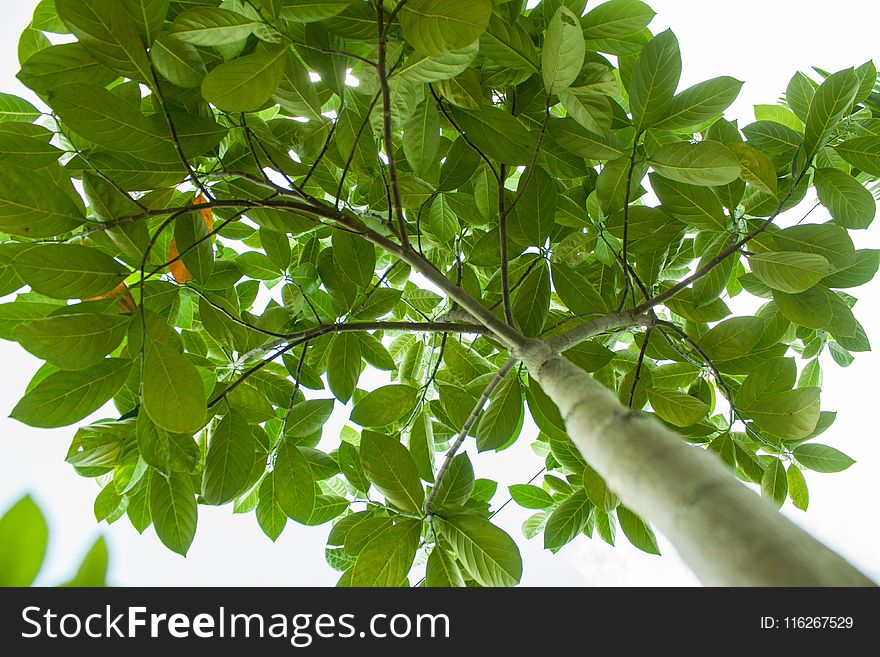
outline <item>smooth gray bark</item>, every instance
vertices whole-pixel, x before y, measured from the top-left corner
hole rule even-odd
[[[739,482],[715,454],[689,445],[679,436],[646,414],[634,413],[620,404],[614,394],[572,363],[538,342],[520,352],[525,366],[559,408],[571,440],[594,469],[602,475],[621,501],[664,534],[704,584],[727,586],[874,586],[873,582],[846,561],[779,513],[772,505]]]

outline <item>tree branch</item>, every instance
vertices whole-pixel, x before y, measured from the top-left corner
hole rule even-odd
[[[501,292],[505,319],[510,326],[515,326],[510,295],[507,232],[507,210],[505,206],[505,197],[506,165],[501,164],[499,173],[498,196],[499,229],[500,249],[500,260]]]
[[[407,249],[411,248],[408,240],[406,224],[399,187],[398,173],[393,141],[393,131],[391,109],[391,94],[387,74],[387,30],[384,20],[384,10],[382,0],[377,0],[378,44],[378,58],[377,67],[378,77],[383,103],[383,140],[388,164],[391,198],[397,223],[398,236],[403,247]]]
[[[629,393],[627,406],[632,410],[637,387],[639,382],[644,361],[648,345],[652,331],[653,326],[648,326],[640,350],[632,384]]]
[[[493,164],[486,154],[468,138],[444,106],[441,99],[436,92],[432,84],[427,85],[439,109],[443,115],[469,147],[477,153],[486,163],[496,180],[500,180],[499,172],[495,168]]]
[[[727,247],[705,265],[696,270],[693,274],[680,281],[664,292],[648,300],[636,307],[634,311],[645,312],[673,297],[694,282],[704,277],[728,257],[737,252],[745,245],[768,229],[773,222],[782,212],[785,205],[790,199],[809,167],[805,168],[793,183],[791,189],[779,203],[773,213],[759,226],[737,241]]]
[[[190,178],[196,187],[207,200],[213,196],[209,190],[201,181],[196,174],[194,169],[190,164],[181,146],[176,128],[172,119],[154,67],[151,62],[150,68],[153,84],[153,88],[157,98],[168,128],[176,152],[181,162],[187,171]]]
[[[480,415],[490,396],[517,362],[517,358],[510,358],[496,374],[484,390],[471,413],[463,425],[456,439],[446,454],[444,461],[437,473],[433,487],[425,501],[424,508],[426,514],[431,514],[432,506],[444,477],[448,470],[454,457],[462,445],[468,434]]]
[[[628,233],[629,205],[638,145],[641,133],[637,133],[634,138],[634,143],[632,148],[627,176],[624,206],[622,252],[621,257],[624,270],[624,289],[622,298],[618,310],[622,310],[625,306],[628,294],[632,286],[628,261]]]
[[[328,324],[288,334],[270,334],[278,339],[247,352],[239,358],[239,362],[245,362],[254,356],[259,355],[293,341],[299,343],[304,339],[310,340],[326,334],[335,333],[381,331],[423,332],[440,333],[467,333],[482,334],[487,331],[483,325],[451,322],[413,322],[391,321],[374,321],[370,322],[355,322]]]

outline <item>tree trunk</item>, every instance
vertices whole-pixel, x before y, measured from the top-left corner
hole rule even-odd
[[[871,586],[875,584],[852,565],[777,512],[774,507],[736,480],[715,454],[689,446],[680,437],[649,416],[629,411],[619,403],[614,394],[580,369],[541,343],[534,343],[520,353],[525,366],[559,408],[571,440],[594,469],[604,477],[610,487],[628,507],[655,526],[673,543],[680,555],[705,585],[738,586]]]

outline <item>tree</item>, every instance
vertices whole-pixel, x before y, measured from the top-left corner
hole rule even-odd
[[[35,427],[77,424],[112,399],[119,415],[77,429],[67,459],[80,475],[101,478],[100,516],[112,522],[125,514],[140,532],[151,524],[168,548],[185,555],[195,533],[199,504],[230,505],[255,517],[272,540],[292,521],[309,526],[331,523],[326,557],[346,585],[514,585],[523,571],[515,541],[491,522],[495,482],[477,478],[462,445],[473,439],[479,451],[502,451],[519,438],[527,410],[537,426],[543,481],[510,487],[512,500],[536,512],[523,529],[553,551],[584,534],[614,543],[617,527],[640,550],[658,552],[651,524],[664,533],[706,584],[869,585],[870,580],[775,511],[787,499],[807,509],[806,469],[834,473],[853,463],[843,452],[812,441],[833,423],[834,414],[820,409],[820,354],[827,349],[841,366],[870,347],[847,290],[873,279],[879,252],[855,249],[848,232],[869,227],[877,206],[868,186],[880,179],[879,97],[875,65],[793,77],[781,104],[759,107],[759,120],[742,128],[722,117],[742,83],[724,76],[678,91],[682,57],[673,32],[650,33],[653,11],[639,0],[611,0],[586,10],[584,0],[546,0],[528,11],[523,0],[294,1],[57,0],[43,3],[22,38],[20,79],[52,108],[48,116],[16,96],[2,96],[0,199],[2,294],[20,293],[1,309],[3,335],[45,361],[12,416]],[[338,438],[321,434],[337,403],[351,404],[350,421]],[[832,219],[791,215],[813,187]],[[754,315],[733,316],[726,300],[742,295],[764,301]],[[408,578],[418,553],[428,556],[425,579]],[[46,32],[72,33],[73,42],[50,46]],[[760,485],[763,500],[741,482]]]

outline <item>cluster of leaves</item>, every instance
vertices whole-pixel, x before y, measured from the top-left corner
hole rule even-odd
[[[0,587],[26,587],[32,585],[41,571],[47,550],[49,535],[49,528],[43,513],[30,496],[24,496],[8,509],[0,518]],[[105,540],[101,537],[97,539],[88,551],[71,579],[60,585],[66,587],[105,587],[108,564],[108,552]]]
[[[534,449],[544,460],[543,484],[511,486],[514,501],[537,512],[523,529],[554,551],[584,533],[614,543],[617,524],[634,546],[657,552],[651,527],[623,505],[572,445],[556,405],[510,356],[534,337],[563,341],[566,356],[636,409],[650,411],[695,445],[706,446],[779,505],[788,497],[805,509],[808,489],[800,467],[834,473],[852,463],[842,452],[809,441],[830,426],[835,414],[819,410],[820,355],[827,349],[842,366],[870,345],[851,309],[856,299],[842,291],[868,282],[878,269],[878,251],[856,251],[848,232],[869,226],[877,205],[865,185],[880,178],[880,95],[873,63],[812,79],[796,74],[781,105],[756,107],[757,122],[741,127],[720,117],[740,91],[741,82],[723,76],[678,92],[682,61],[674,34],[649,31],[654,12],[639,0],[611,0],[586,10],[586,0],[545,0],[529,11],[522,0],[170,0],[42,0],[20,43],[21,80],[52,109],[49,115],[13,95],[0,96],[0,295],[19,294],[0,308],[0,333],[45,361],[12,416],[32,426],[57,427],[79,422],[112,400],[120,416],[78,428],[66,460],[83,476],[99,478],[96,518],[112,522],[125,515],[140,532],[152,525],[168,548],[185,555],[195,535],[199,504],[233,504],[236,513],[252,512],[273,541],[291,520],[306,525],[333,523],[325,556],[347,585],[402,585],[426,559],[425,585],[511,586],[522,578],[516,542],[490,521],[497,483],[477,478],[467,454],[456,452],[470,435],[479,451],[502,451],[519,438],[527,409],[540,430]],[[782,228],[776,218],[801,203],[812,186],[832,219]],[[742,294],[767,300],[753,316],[732,317],[725,299]],[[350,423],[337,438],[322,431],[338,403],[351,404]],[[377,379],[382,371],[392,382],[368,393],[358,383]],[[53,46],[46,33],[75,36]]]

